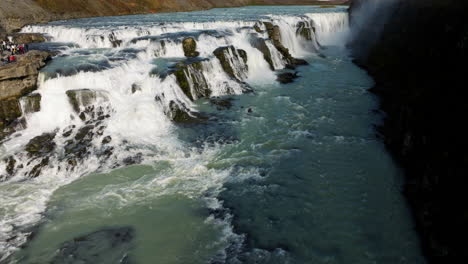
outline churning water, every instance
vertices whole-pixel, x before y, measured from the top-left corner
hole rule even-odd
[[[61,53],[42,70],[38,92],[41,96],[41,111],[25,115],[27,127],[3,143],[1,158],[15,157],[15,170],[6,177],[8,163],[0,164],[0,262],[13,263],[359,263],[424,263],[408,210],[400,193],[401,175],[375,134],[373,127],[382,117],[373,111],[377,106],[376,99],[367,92],[373,81],[350,60],[344,46],[348,30],[348,17],[344,8],[324,9],[310,6],[292,7],[253,7],[185,13],[148,15],[70,20],[26,27],[22,31],[46,33],[52,41],[38,47],[57,50]],[[294,83],[283,85],[276,82],[275,72],[282,71],[287,64],[271,41],[265,43],[271,54],[272,68],[252,40],[269,36],[254,29],[260,20],[279,26],[282,42],[294,57],[306,59],[310,65],[298,68],[299,79]],[[189,87],[194,90],[198,81],[205,80],[211,97],[232,107],[222,107],[205,98],[189,98],[168,71],[174,64],[185,60],[181,42],[186,36],[195,38],[201,59],[201,73],[189,68]],[[236,79],[228,76],[213,53],[217,48],[231,45],[247,52],[247,67],[242,67],[233,54],[229,55]],[[209,118],[197,124],[176,124],[166,115],[172,103],[193,113],[202,113]],[[39,158],[31,156],[25,149],[30,139],[48,133],[54,148]],[[308,22],[314,29],[311,40],[304,39],[296,33],[299,22]],[[93,98],[91,105],[78,95],[78,112],[69,99],[70,91],[79,91]],[[93,108],[83,116],[77,114],[88,107]]]

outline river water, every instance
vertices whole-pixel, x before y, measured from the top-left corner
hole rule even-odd
[[[26,115],[27,128],[11,137],[2,147],[2,157],[14,156],[20,166],[0,184],[0,260],[6,263],[335,263],[412,263],[424,263],[410,214],[401,193],[402,175],[375,134],[374,126],[382,121],[382,116],[374,110],[379,102],[367,90],[373,83],[371,78],[348,58],[345,42],[348,31],[348,17],[345,8],[322,8],[309,6],[226,8],[186,13],[79,19],[26,27],[23,32],[46,32],[52,41],[35,47],[57,50],[61,53],[43,69],[38,92],[42,98],[41,112]],[[203,62],[203,74],[208,81],[212,96],[230,101],[230,109],[214,105],[207,99],[192,100],[182,93],[174,78],[163,76],[169,66],[184,59],[181,40],[188,36],[195,37],[200,57],[209,59]],[[293,56],[307,60],[310,65],[297,68],[300,77],[292,84],[279,84],[262,54],[250,44],[252,36],[267,37],[265,33],[258,33],[252,28],[258,21],[269,21],[280,27],[282,41]],[[245,50],[248,56],[248,70],[241,82],[234,81],[225,74],[212,52],[217,48],[229,45]],[[55,151],[47,154],[49,162],[34,179],[27,175],[39,163],[24,152],[25,145],[35,136],[54,132]],[[96,100],[93,105],[106,115],[96,124],[91,117],[79,118],[65,92],[81,89],[95,90]],[[168,119],[165,110],[171,100],[203,114],[209,119],[198,124],[176,124]],[[66,148],[70,145],[66,131],[77,134],[80,128],[90,124],[93,132],[86,144],[86,155],[79,156],[71,163]],[[301,21],[313,21],[316,40],[307,42],[296,35],[296,24]],[[277,72],[286,66],[271,43],[267,42]],[[6,171],[6,165],[0,165],[0,170]],[[246,92],[245,84],[254,92]],[[106,137],[113,139],[103,144]]]

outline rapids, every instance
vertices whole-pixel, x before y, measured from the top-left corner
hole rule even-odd
[[[400,191],[400,172],[374,134],[373,125],[380,122],[382,116],[372,111],[378,102],[367,91],[373,81],[348,58],[345,43],[349,33],[347,9],[290,6],[220,9],[198,12],[81,19],[27,26],[21,31],[45,33],[51,42],[35,45],[40,49],[57,50],[59,54],[41,71],[38,93],[41,97],[40,112],[25,114],[26,127],[3,142],[0,154],[2,159],[16,160],[11,171],[8,161],[0,164],[0,263],[80,263],[91,259],[99,263],[424,263],[410,217]],[[275,81],[277,73],[287,71],[288,61],[269,37],[264,21],[279,27],[281,42],[295,58],[305,59],[310,65],[296,68],[300,78],[293,84],[281,85]],[[179,124],[170,118],[175,106],[194,118],[202,116],[201,122]],[[182,43],[185,38],[195,38],[200,57],[185,59]],[[235,48],[224,53],[235,76],[230,76],[221,61],[212,54],[217,48],[231,46]],[[47,135],[38,154],[31,155],[31,140]],[[184,87],[173,69],[181,64],[187,67],[184,72],[187,83]],[[259,39],[264,41],[271,58],[271,66],[256,44]],[[310,40],[297,33],[300,22],[311,31]],[[208,95],[200,95],[199,84],[205,82]],[[241,50],[247,54],[246,66],[240,58]],[[116,233],[126,238],[116,240]]]

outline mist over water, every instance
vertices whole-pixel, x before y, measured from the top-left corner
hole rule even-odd
[[[346,8],[291,7],[253,7],[184,13],[81,19],[25,27],[22,31],[46,33],[52,41],[39,48],[57,49],[61,53],[42,70],[38,92],[41,96],[41,111],[25,115],[27,127],[3,143],[1,158],[14,157],[17,165],[13,175],[0,182],[0,263],[69,263],[71,255],[78,261],[92,260],[106,263],[424,263],[406,206],[400,193],[400,173],[374,134],[373,126],[382,118],[373,112],[377,100],[366,91],[373,81],[351,62],[344,45],[350,34]],[[212,104],[209,99],[189,98],[170,71],[177,63],[186,61],[181,41],[187,37],[196,38],[202,72],[189,67],[188,87],[193,91],[197,83],[205,79],[212,99],[218,97],[230,100],[232,108],[224,109]],[[286,62],[271,40],[265,42],[271,56],[273,70],[253,43],[257,38],[268,39],[265,27],[257,21],[271,22],[279,27],[282,42],[294,57],[306,59],[311,65],[297,68],[300,77],[294,84],[282,85],[276,82],[276,73],[285,70]],[[48,164],[32,179],[31,172],[45,158],[33,158],[24,150],[31,139],[45,133],[53,133],[52,141],[57,147],[47,155]],[[233,52],[228,54],[236,78],[229,77],[212,51],[230,45],[247,52],[247,67],[242,66]],[[167,113],[174,104],[192,113],[202,113],[209,118],[200,124],[180,125],[170,120]],[[308,41],[297,33],[297,26],[301,21],[314,27],[314,33]],[[78,113],[69,99],[70,93],[78,92]],[[0,172],[6,171],[7,164],[1,163]],[[33,231],[35,237],[25,243]],[[260,24],[263,33],[254,29]]]

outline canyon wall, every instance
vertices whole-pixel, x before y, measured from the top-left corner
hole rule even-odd
[[[404,192],[413,210],[417,228],[421,236],[424,251],[430,263],[462,263],[466,261],[468,254],[465,248],[468,231],[468,211],[466,189],[468,185],[468,155],[466,151],[468,144],[468,126],[464,123],[468,109],[467,98],[468,24],[465,19],[468,12],[468,2],[452,0],[396,0],[394,8],[388,9],[388,19],[378,28],[372,23],[381,17],[379,11],[363,24],[355,21],[364,15],[358,12],[361,5],[369,4],[373,0],[356,0],[351,4],[352,20],[356,30],[355,37],[350,46],[354,49],[355,61],[369,71],[376,81],[373,91],[381,98],[381,108],[386,114],[385,123],[378,129],[387,146],[406,172],[406,181]]]
[[[287,5],[298,4],[302,5],[317,4],[321,5],[340,4],[347,2],[347,0],[324,1],[308,0],[115,0],[111,1],[105,0],[69,0],[65,1],[57,0],[2,0],[0,3],[0,34],[3,31],[10,32],[19,30],[25,25],[29,24],[40,23],[56,20],[100,16],[108,16],[151,13],[200,10],[218,7],[232,7],[250,5]]]

